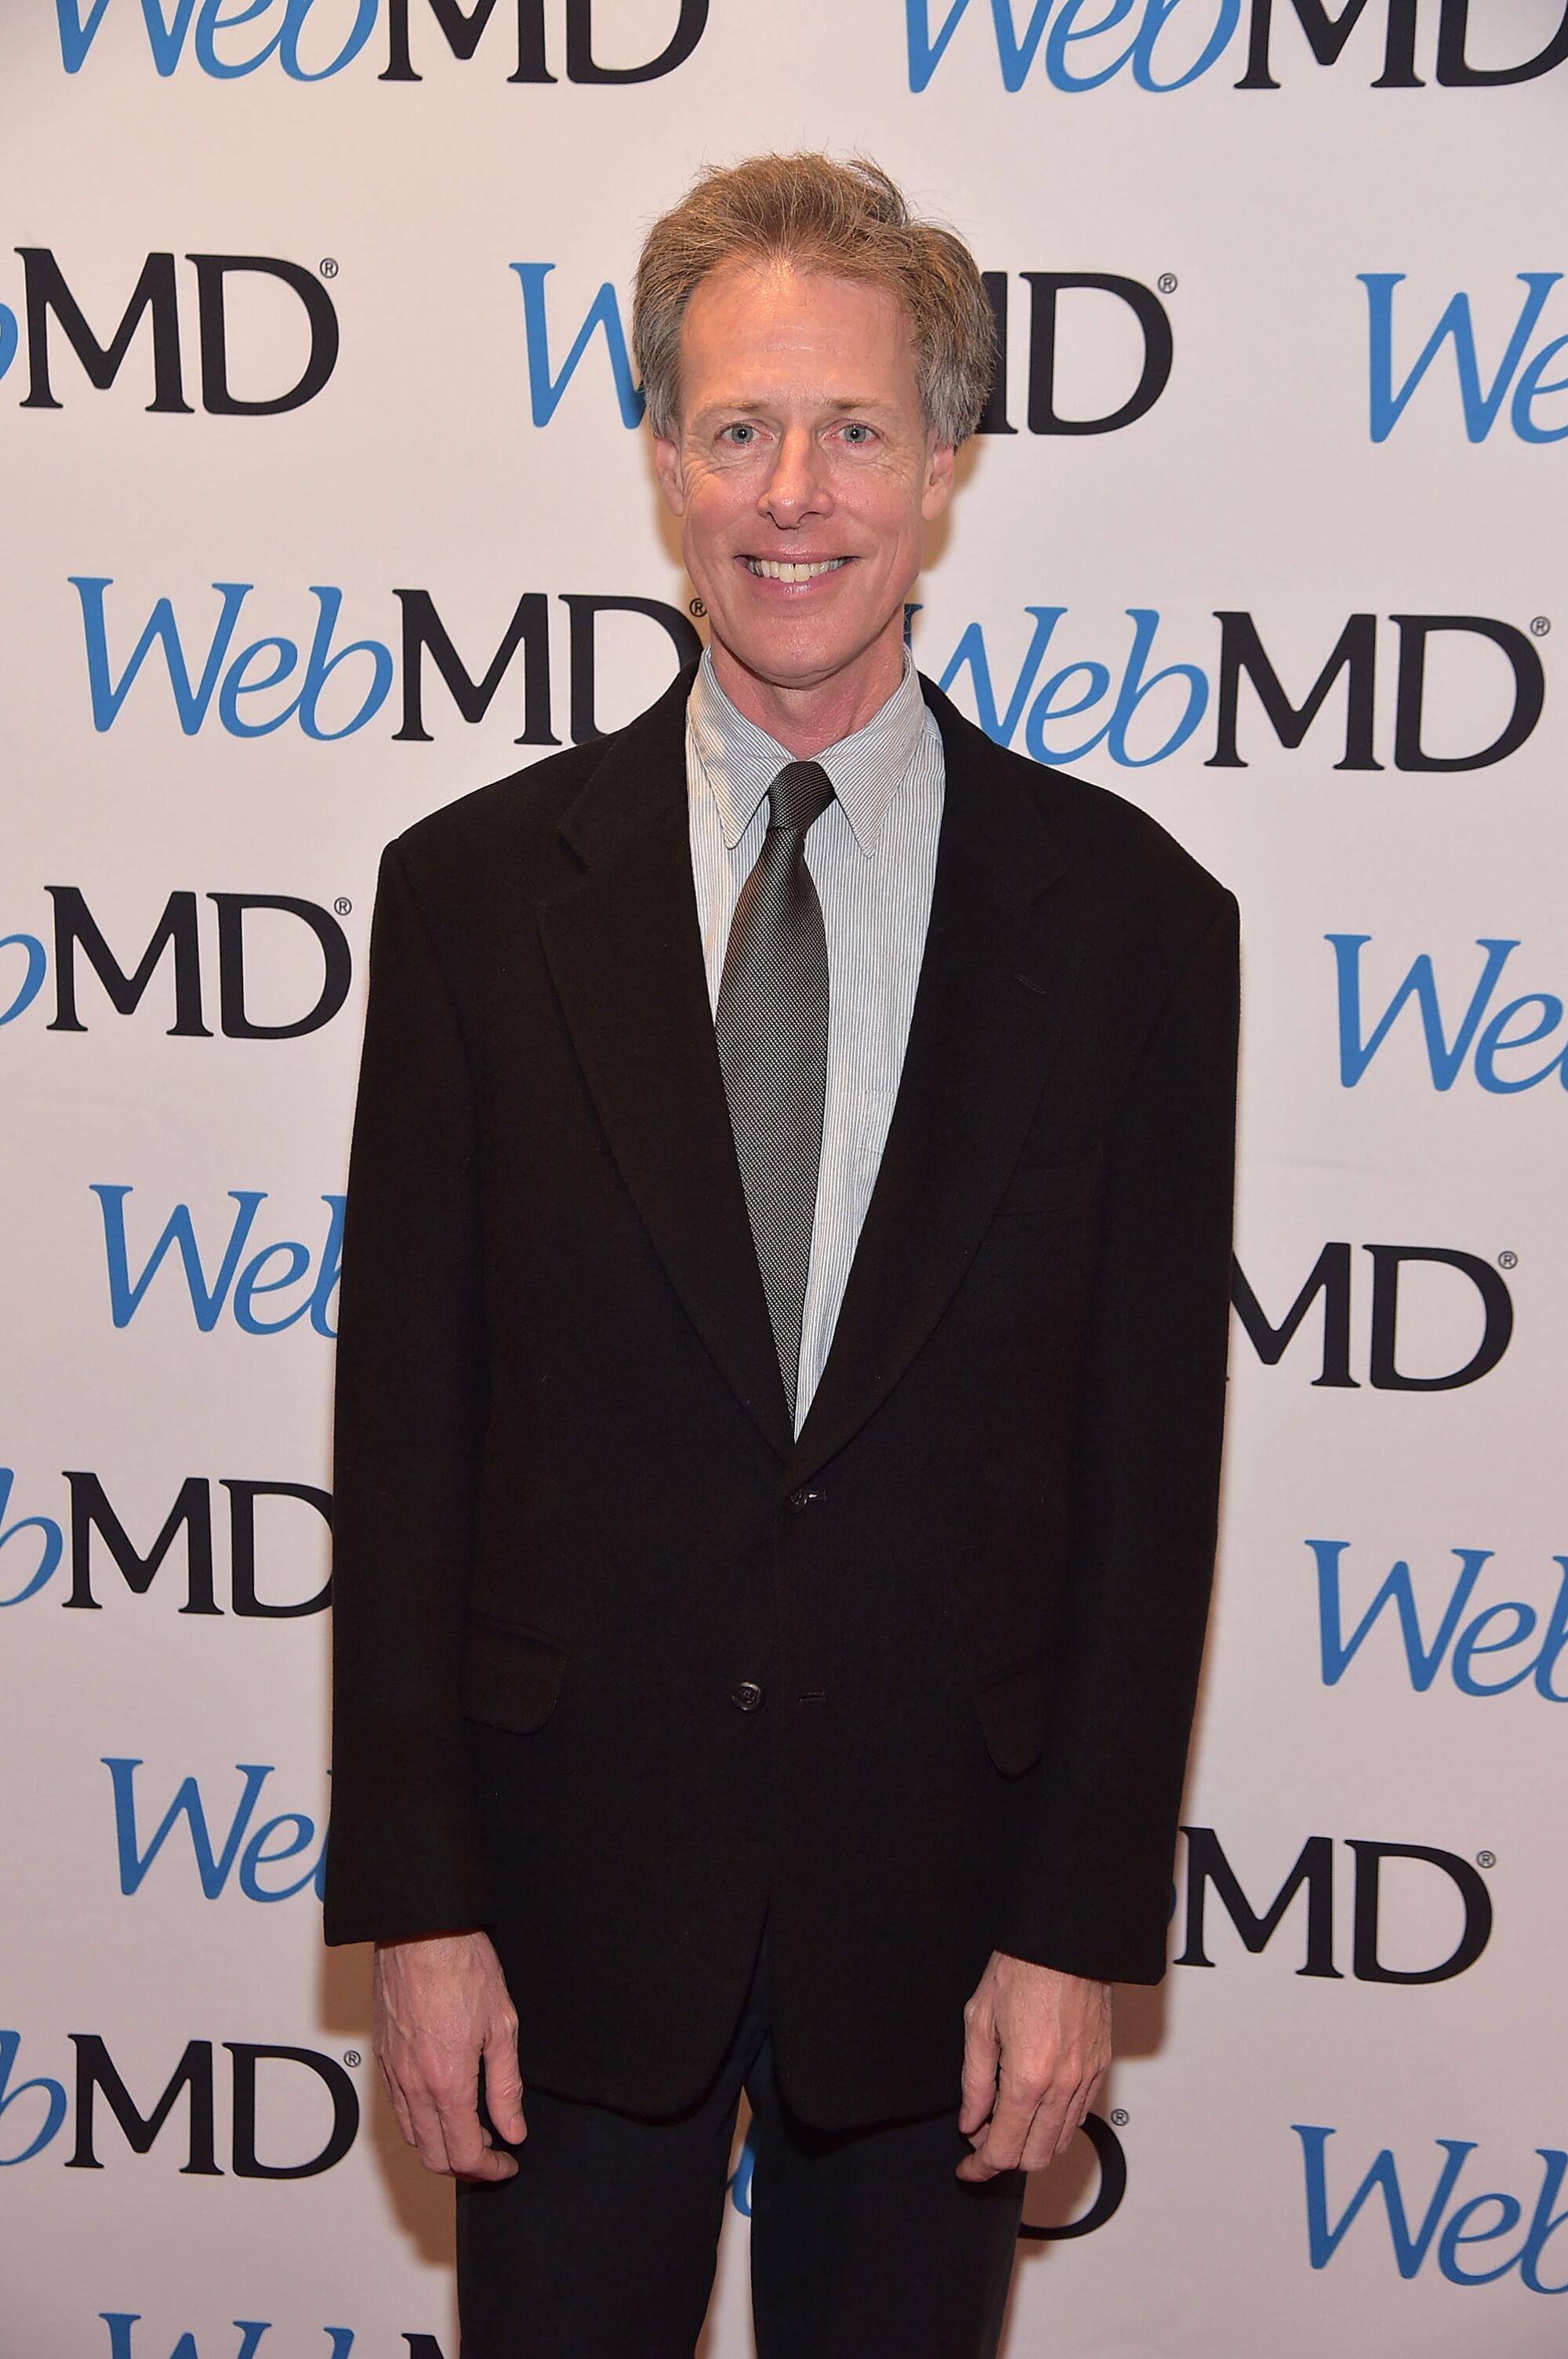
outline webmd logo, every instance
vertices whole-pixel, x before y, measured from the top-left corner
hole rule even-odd
[[[187,64],[215,81],[236,80],[270,66],[293,81],[313,83],[337,75],[359,59],[380,24],[387,36],[380,81],[419,82],[410,38],[410,18],[423,16],[421,64],[434,57],[438,35],[453,60],[472,60],[496,6],[496,0],[429,0],[428,16],[410,0],[248,0],[248,5],[226,7],[223,0],[138,0],[144,50],[159,77],[170,77]],[[610,35],[620,55],[606,62],[596,50],[595,0],[566,0],[560,51],[547,34],[546,0],[519,0],[501,12],[502,25],[515,24],[515,45],[505,46],[505,29],[486,50],[491,60],[511,57],[511,83],[552,84],[561,78],[550,65],[557,56],[569,83],[611,85],[653,82],[670,73],[691,55],[706,26],[709,0],[638,0],[633,49]],[[81,72],[98,39],[112,0],[55,0],[61,61],[67,74]],[[117,0],[114,28],[137,43],[131,0]]]
[[[1152,93],[1183,89],[1238,54],[1242,31],[1247,38],[1245,67],[1236,89],[1277,90],[1276,62],[1289,74],[1312,60],[1320,67],[1334,66],[1345,52],[1376,89],[1421,89],[1427,82],[1418,68],[1418,38],[1435,23],[1436,41],[1430,78],[1442,87],[1493,87],[1531,81],[1568,60],[1568,10],[1544,46],[1524,60],[1502,54],[1495,21],[1514,13],[1493,5],[1477,12],[1478,60],[1471,58],[1470,0],[1344,0],[1336,9],[1326,0],[1112,0],[1086,23],[1083,0],[905,0],[909,88],[923,92],[944,62],[961,25],[971,16],[970,49],[993,52],[1004,92],[1016,94],[1029,82],[1069,94],[1094,91],[1122,76]],[[1275,32],[1293,11],[1296,32]]]

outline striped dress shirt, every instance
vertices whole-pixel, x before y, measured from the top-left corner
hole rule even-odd
[[[829,1038],[823,1130],[797,1384],[795,1430],[802,1426],[825,1361],[888,1130],[902,1067],[930,913],[944,788],[942,744],[907,650],[902,681],[866,727],[815,756],[833,784],[835,797],[806,836],[806,863],[822,906],[829,967]],[[792,756],[727,699],[705,653],[688,701],[687,760],[691,853],[711,1007],[715,1010],[731,919],[767,831],[767,790]]]

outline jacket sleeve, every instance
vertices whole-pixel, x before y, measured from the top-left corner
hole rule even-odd
[[[485,1876],[469,1802],[461,1724],[461,1654],[485,1406],[476,1138],[472,1076],[454,1005],[396,842],[383,856],[372,932],[367,1014],[345,1212],[335,1404],[332,1802],[325,1880],[325,1935],[330,1944],[462,1930],[483,1923],[486,1911]]]
[[[1238,916],[1227,893],[1172,987],[1144,1046],[1108,1142],[1104,1218],[1076,1441],[1070,1593],[1033,1813],[995,1946],[1018,1956],[1097,1979],[1155,1984],[1164,1973],[1174,1839],[1204,1635],[1216,1529],[1228,1333],[1238,1007]]]

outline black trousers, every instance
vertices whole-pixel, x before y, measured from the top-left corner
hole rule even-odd
[[[501,2185],[458,2185],[457,2268],[463,2359],[692,2359],[711,2294],[741,2090],[752,2108],[751,2270],[757,2359],[994,2359],[1000,2335],[1025,2190],[1021,2172],[976,2185],[956,2180],[955,2165],[969,2149],[952,2112],[840,2134],[814,2131],[792,2118],[776,2081],[768,2026],[766,1940],[737,2029],[713,2084],[695,2106],[677,2117],[648,2122],[527,2088],[528,2138],[517,2149],[517,2175]]]

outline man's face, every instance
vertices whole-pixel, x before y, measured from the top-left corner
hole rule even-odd
[[[887,647],[900,643],[903,605],[919,571],[922,525],[944,507],[952,485],[953,447],[935,442],[920,411],[908,321],[897,299],[881,286],[791,267],[724,264],[699,283],[683,317],[680,352],[680,416],[675,439],[655,444],[660,486],[681,525],[684,560],[721,646],[756,677],[781,689],[809,689],[841,675],[886,668]]]

